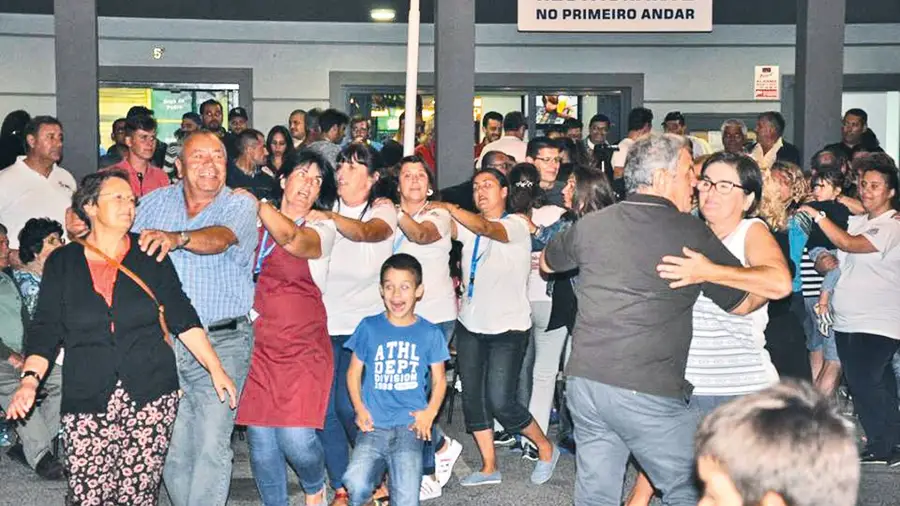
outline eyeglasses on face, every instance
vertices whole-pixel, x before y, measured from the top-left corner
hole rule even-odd
[[[724,195],[730,194],[735,187],[743,190],[745,189],[742,185],[729,181],[713,181],[705,177],[698,181],[696,186],[699,192],[708,192],[714,187],[717,193]]]

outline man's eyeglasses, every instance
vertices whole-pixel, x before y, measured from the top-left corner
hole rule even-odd
[[[563,158],[559,157],[535,157],[534,159],[538,161],[540,161],[544,163],[561,163]]]
[[[725,195],[730,194],[735,187],[739,188],[743,190],[746,189],[742,185],[729,181],[719,181],[715,182],[707,178],[702,178],[696,185],[697,190],[701,192],[709,192],[714,186],[718,194]]]

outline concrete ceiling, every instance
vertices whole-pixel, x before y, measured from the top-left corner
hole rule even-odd
[[[331,22],[369,22],[369,9],[376,7],[394,8],[398,15],[397,22],[405,22],[409,0],[335,0],[328,2],[313,0],[150,0],[135,2],[116,0],[97,0],[99,16],[153,18],[294,21]],[[796,24],[796,2],[789,0],[714,0],[714,24]],[[900,0],[847,0],[847,23],[900,23]],[[516,23],[516,0],[477,0],[477,23]],[[14,13],[53,14],[53,0],[1,0],[0,12]],[[435,0],[421,0],[422,22],[433,23],[433,8]]]

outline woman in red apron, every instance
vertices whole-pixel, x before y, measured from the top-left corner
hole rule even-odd
[[[312,209],[330,209],[337,193],[333,170],[319,155],[310,152],[296,153],[282,167],[283,199],[279,209],[266,202],[260,203],[259,216],[262,224],[255,271],[257,281],[254,305],[254,323],[255,339],[250,368],[237,415],[237,423],[248,427],[251,467],[263,504],[267,506],[289,506],[285,460],[295,470],[305,493],[307,505],[325,505],[325,473],[324,452],[316,431],[323,428],[333,374],[333,358],[321,288],[327,275],[329,258],[336,231],[332,221],[305,222]]]

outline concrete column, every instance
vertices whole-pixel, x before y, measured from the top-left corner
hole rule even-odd
[[[98,167],[99,146],[98,131],[98,28],[96,0],[54,0],[56,92],[57,104],[57,118],[62,122],[64,130],[64,158],[62,164],[78,180],[85,175],[96,171]]]
[[[475,0],[435,1],[435,73],[437,148],[438,183],[441,188],[457,184],[471,177],[473,169],[473,149],[474,143],[473,114],[475,60]]]
[[[798,8],[797,25],[795,106],[795,118],[794,141],[801,151],[804,161],[825,145],[839,140],[841,127],[846,0],[797,0]]]

